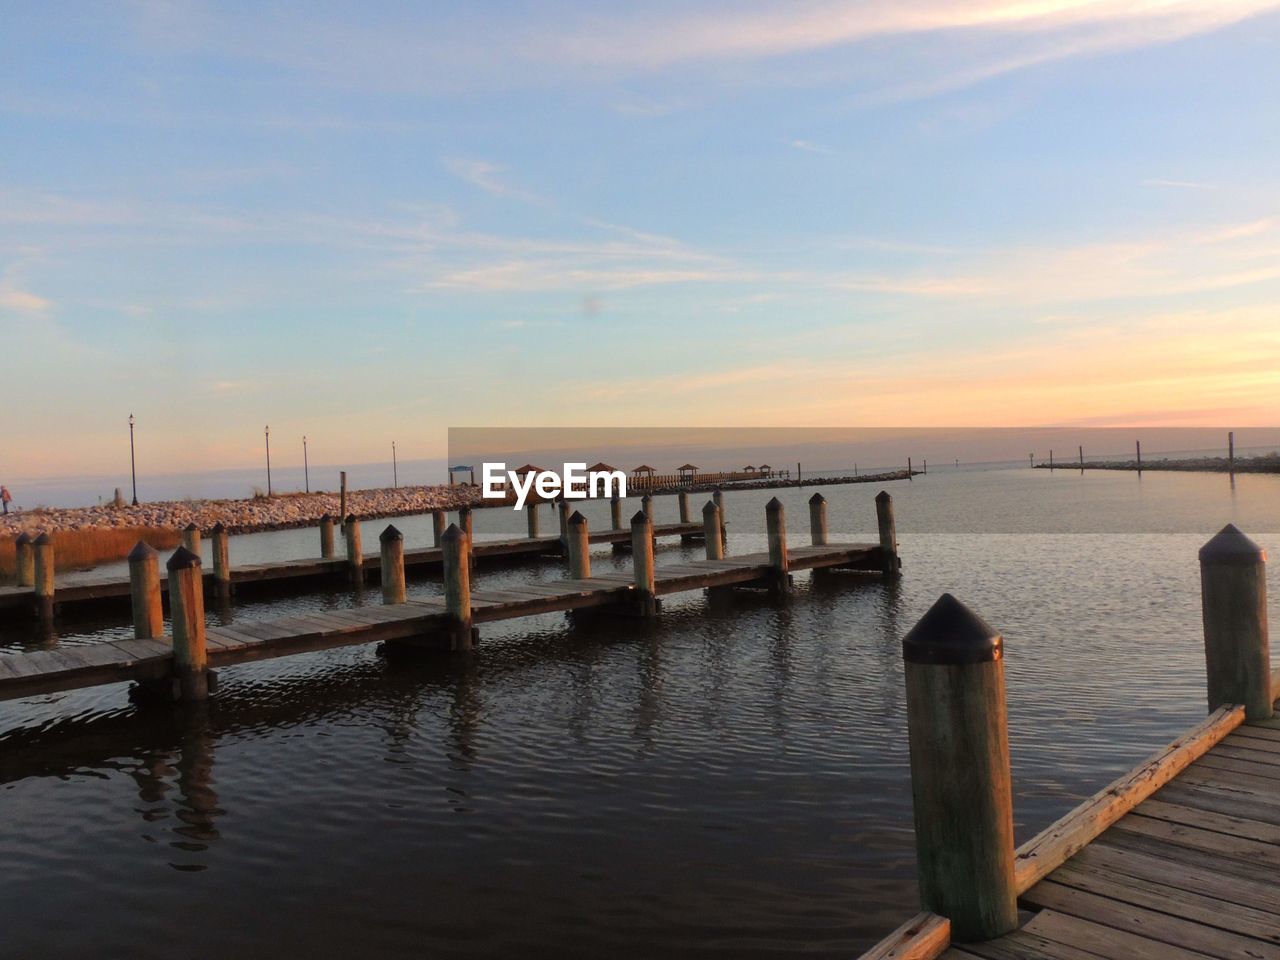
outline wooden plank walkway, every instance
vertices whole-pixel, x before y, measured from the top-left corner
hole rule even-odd
[[[271,584],[295,586],[346,576],[348,568],[345,557],[331,559],[307,558],[231,567],[231,582],[236,587]],[[88,570],[59,575],[55,583],[55,602],[61,608],[130,597],[130,580],[115,573]],[[562,555],[559,536],[476,541],[473,553],[477,560],[526,559]],[[0,616],[22,616],[33,609],[35,597],[32,587],[0,586]],[[442,562],[441,550],[435,547],[405,551],[405,567],[439,567]],[[654,537],[700,537],[703,531],[702,523],[655,525]],[[591,544],[631,544],[630,528],[592,532],[589,537]],[[380,553],[375,551],[364,555],[364,570],[376,573],[380,566]],[[213,582],[210,568],[204,572],[206,583]],[[162,575],[161,590],[167,590],[167,579]]]
[[[1015,867],[1020,907],[1035,914],[1015,932],[981,943],[949,944],[946,919],[928,914],[918,915],[864,956],[863,960],[898,958],[961,960],[1131,960],[1280,960],[1280,719],[1245,723],[1243,707],[1222,707],[1186,736],[1094,796],[1018,850]]]
[[[427,637],[442,630],[447,621],[442,600],[419,600],[402,604],[368,606],[207,629],[208,665],[213,668],[342,646]],[[169,638],[161,640],[128,640],[0,655],[0,700],[117,682],[158,680],[172,674],[172,650]],[[495,589],[476,588],[471,591],[472,622],[479,624],[625,602],[634,592],[630,575],[609,574],[582,580],[570,579]],[[655,591],[657,595],[759,582],[770,572],[768,554],[760,553],[713,561],[692,561],[655,570]],[[841,567],[878,572],[883,562],[878,544],[835,544],[792,548],[789,552],[791,570]]]

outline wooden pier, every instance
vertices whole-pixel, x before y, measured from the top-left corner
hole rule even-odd
[[[1230,525],[1200,551],[1210,716],[1203,723],[1014,850],[1003,696],[1002,642],[999,635],[952,597],[944,597],[904,640],[921,899],[924,910],[863,956],[862,960],[1096,960],[1131,960],[1280,960],[1280,722],[1274,715],[1280,676],[1269,667],[1264,552]],[[945,751],[955,764],[931,754],[945,729]]]
[[[403,602],[396,598],[378,605],[205,629],[202,608],[191,600],[201,592],[184,588],[171,635],[153,635],[154,618],[144,613],[135,619],[135,639],[0,655],[0,700],[125,681],[161,687],[181,681],[185,662],[197,662],[199,672],[240,663],[338,647],[383,642],[396,651],[469,649],[473,630],[484,624],[556,612],[598,608],[604,616],[654,616],[661,597],[674,593],[744,587],[786,592],[793,571],[840,569],[894,576],[899,568],[895,540],[891,552],[881,544],[828,544],[825,523],[812,529],[813,546],[787,548],[781,503],[771,502],[770,550],[726,559],[696,560],[654,568],[652,547],[656,529],[643,511],[635,516],[627,533],[634,557],[632,574],[611,573],[491,589],[470,586],[469,538],[455,525],[446,530],[436,554],[443,554],[444,598]],[[181,547],[168,563],[170,578],[199,573],[199,558]],[[139,561],[136,586],[139,596],[154,594],[158,570]],[[706,549],[715,557],[723,550],[719,537],[713,537]],[[174,686],[175,699],[198,699],[202,694],[188,696]],[[585,529],[585,521],[576,513],[569,524]],[[398,533],[389,527],[383,543],[393,543]],[[713,528],[719,529],[718,511],[712,505]],[[890,501],[881,493],[881,513]],[[582,557],[574,558],[581,572]],[[196,648],[194,658],[184,652]]]

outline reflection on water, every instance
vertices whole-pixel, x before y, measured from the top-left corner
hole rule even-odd
[[[782,604],[760,594],[670,597],[658,623],[550,615],[485,627],[476,653],[414,662],[388,661],[364,647],[227,668],[217,697],[196,710],[133,705],[120,685],[0,704],[0,914],[6,957],[508,956],[517,953],[583,957],[851,955],[903,918],[915,902],[899,639],[942,590],[953,590],[1005,633],[1018,836],[1022,839],[1204,715],[1196,556],[1202,533],[974,534],[911,530],[902,501],[925,499],[920,481],[899,502],[906,576],[893,585],[845,574],[797,578],[796,597]],[[214,622],[379,602],[338,588],[210,610]],[[730,504],[734,552],[762,548],[746,494]],[[480,569],[485,587],[564,575],[555,565]],[[94,642],[123,628],[109,620],[60,623],[61,643]],[[627,568],[604,547],[591,560],[601,571]],[[665,546],[658,563],[696,555],[697,549]],[[418,578],[410,594],[436,595],[434,580]],[[1232,508],[1223,483],[1217,506],[1226,515]],[[1252,530],[1274,553],[1280,538]]]

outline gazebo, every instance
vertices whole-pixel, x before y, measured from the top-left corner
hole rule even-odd
[[[752,465],[747,465],[743,468],[743,472],[750,473],[756,473],[758,468]]]
[[[587,473],[605,472],[610,473],[617,472],[617,468],[604,462],[598,462],[587,468]]]
[[[512,471],[517,477],[523,477],[531,473],[538,473],[545,472],[545,468],[526,463],[526,464]]]
[[[691,482],[696,474],[699,468],[691,464],[687,463],[677,468],[679,479],[683,482]]]
[[[763,464],[758,467],[758,472],[766,477],[771,476],[772,467],[767,464]]]

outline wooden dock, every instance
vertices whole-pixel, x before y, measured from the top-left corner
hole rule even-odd
[[[951,616],[944,637],[925,626],[941,602],[904,641],[910,690],[912,668],[942,679],[952,721],[949,752],[965,753],[967,741],[980,726],[993,755],[989,772],[934,781],[918,765],[918,742],[913,734],[912,761],[922,904],[927,908],[869,951],[861,960],[1097,960],[1280,960],[1280,720],[1274,716],[1280,693],[1280,673],[1270,667],[1266,617],[1265,553],[1231,526],[1200,551],[1210,715],[1198,727],[1090,798],[1015,851],[980,828],[985,807],[1011,826],[1006,745],[1002,759],[1003,688],[980,707],[960,674],[1000,676],[999,635],[994,659],[980,663],[969,640],[979,632]],[[909,723],[931,726],[927,707],[909,698]],[[970,655],[939,659],[939,651],[963,648]],[[922,625],[929,638],[916,637]]]
[[[293,588],[317,585],[329,580],[340,580],[349,574],[348,560],[340,557],[326,559],[316,557],[238,566],[230,568],[230,580],[235,590],[272,586]],[[115,573],[84,571],[65,574],[56,578],[54,600],[59,609],[90,606],[96,603],[126,600],[130,597],[130,580]],[[475,541],[472,555],[478,561],[508,561],[562,556],[564,548],[558,536]],[[0,589],[0,617],[22,617],[36,610],[36,595],[33,587],[4,585]],[[442,564],[442,550],[438,547],[405,550],[404,562],[407,568],[439,568]],[[699,523],[656,524],[653,532],[657,538],[679,537],[683,540],[701,538],[704,526]],[[590,533],[591,544],[630,544],[630,529],[609,529]],[[380,552],[364,553],[362,570],[376,574],[380,565]],[[205,585],[212,583],[214,571],[204,572]],[[167,592],[167,579],[161,578],[161,590]]]
[[[448,615],[444,600],[417,601],[311,614],[207,629],[206,635],[208,666],[214,668],[342,646],[430,638],[447,629]],[[117,682],[163,680],[174,672],[174,656],[171,637],[136,639],[0,655],[0,700]],[[579,580],[569,579],[488,590],[481,587],[470,590],[471,621],[478,625],[554,612],[596,607],[625,608],[637,591],[629,574],[612,573]],[[768,583],[774,567],[768,552],[717,560],[698,560],[655,569],[654,592],[660,596],[680,592]],[[833,544],[789,549],[789,570],[840,568],[880,572],[884,562],[879,544]]]

